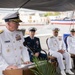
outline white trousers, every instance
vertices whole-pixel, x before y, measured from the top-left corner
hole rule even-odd
[[[73,68],[72,67],[70,54],[67,52],[66,52],[62,54],[58,52],[54,52],[53,54],[52,52],[52,56],[56,57],[57,59],[60,70],[69,69]],[[65,58],[65,63],[64,65],[63,58]],[[66,63],[66,67],[65,65]]]

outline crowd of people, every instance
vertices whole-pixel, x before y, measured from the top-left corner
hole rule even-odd
[[[2,75],[2,72],[3,70],[18,69],[20,65],[25,64],[29,64],[33,62],[33,58],[35,57],[40,59],[42,58],[43,60],[47,60],[47,54],[41,53],[42,47],[41,49],[40,40],[38,37],[35,37],[35,33],[37,29],[33,27],[31,28],[29,28],[29,36],[24,38],[22,32],[20,31],[18,31],[19,23],[22,22],[19,17],[19,16],[18,12],[10,14],[9,14],[3,18],[5,20],[6,24],[6,29],[1,32],[0,35],[0,75]],[[75,74],[71,71],[72,67],[71,58],[71,54],[75,54],[75,29],[72,29],[71,31],[71,35],[67,37],[67,44],[68,48],[66,50],[66,47],[64,46],[66,46],[63,39],[61,41],[58,37],[58,35],[59,29],[57,28],[55,28],[51,31],[53,31],[53,36],[51,36],[48,40],[49,51],[50,55],[51,55],[57,58],[57,60],[60,70],[61,75],[66,75],[66,73],[73,75]],[[65,59],[65,63],[64,65],[63,58]],[[74,66],[75,64],[75,59],[73,59],[74,61]]]

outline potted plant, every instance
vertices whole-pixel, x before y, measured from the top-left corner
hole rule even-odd
[[[35,64],[35,68],[37,69],[31,69],[32,72],[36,75],[56,75],[56,70],[54,66],[55,65],[53,65],[49,62],[46,60],[40,61],[36,58],[33,59],[35,60],[33,60]]]

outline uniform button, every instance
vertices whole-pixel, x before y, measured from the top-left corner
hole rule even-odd
[[[20,49],[22,49],[22,46],[20,46]]]
[[[9,45],[8,46],[9,48]]]
[[[55,44],[56,46],[56,43]]]
[[[7,48],[7,52],[10,52],[9,48],[8,50]]]
[[[12,42],[15,43],[15,41]]]
[[[13,49],[16,50],[16,49],[17,48]]]
[[[21,57],[21,61],[24,62],[22,58]]]
[[[17,57],[16,55],[15,57]]]
[[[17,66],[17,61],[16,64]]]

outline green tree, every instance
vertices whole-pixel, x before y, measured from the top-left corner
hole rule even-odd
[[[42,15],[46,16],[44,17],[51,16],[56,16],[60,15],[60,12],[48,12]]]

